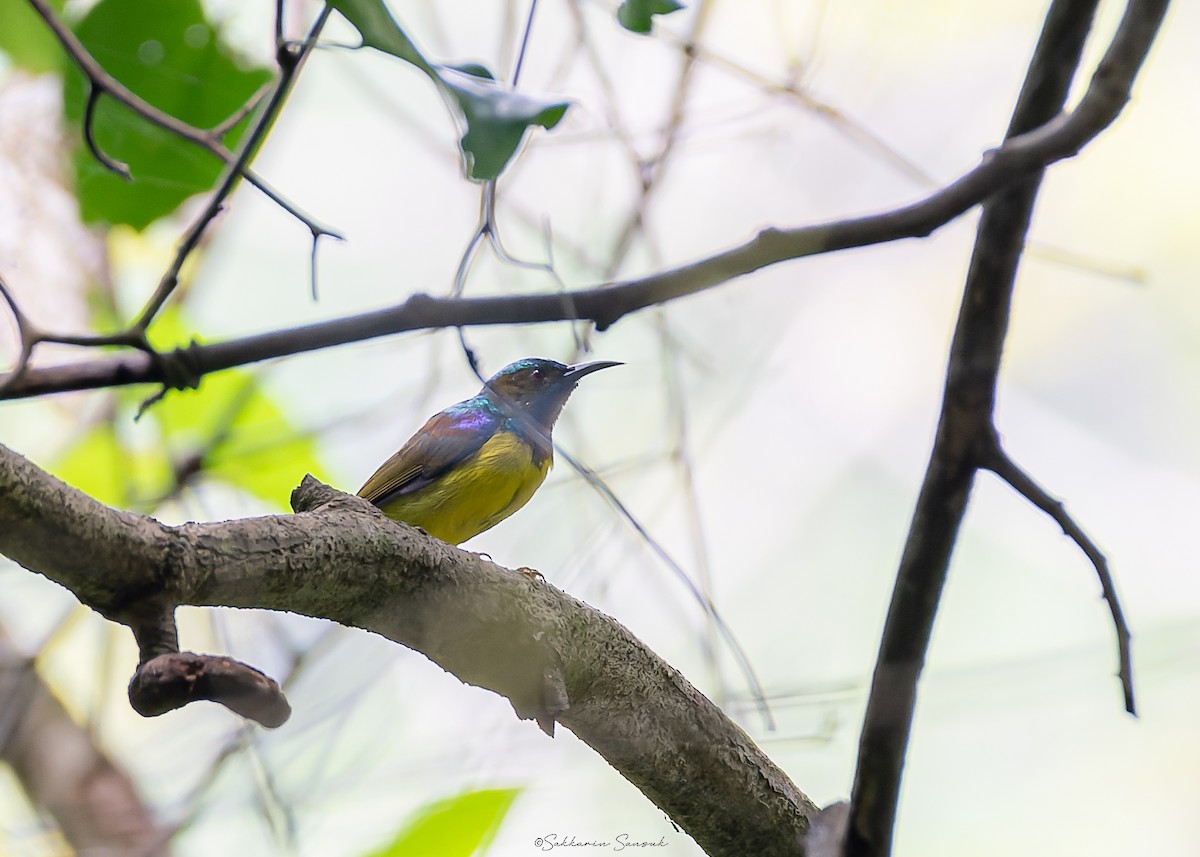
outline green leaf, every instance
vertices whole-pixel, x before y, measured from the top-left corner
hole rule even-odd
[[[261,387],[257,378],[249,373],[231,370],[205,377],[198,391],[173,392],[148,411],[160,425],[173,458],[180,461],[197,454],[203,454],[202,466],[206,478],[220,481],[246,492],[281,510],[287,510],[290,493],[307,472],[328,482],[314,438],[292,425],[281,408]]]
[[[199,0],[101,0],[75,28],[77,35],[106,71],[150,104],[198,128],[214,127],[241,107],[272,76],[264,67],[248,68],[238,60],[204,16]],[[86,222],[126,223],[138,229],[173,211],[187,198],[213,188],[223,166],[214,156],[139,117],[110,97],[102,97],[96,107],[92,126],[97,144],[109,157],[128,164],[135,180],[129,184],[97,163],[81,140],[75,155],[78,196]],[[73,65],[64,82],[64,107],[67,118],[75,126],[81,124],[87,95],[85,78]],[[244,130],[245,121],[226,138],[231,145]]]
[[[204,376],[197,391],[173,391],[146,412],[158,425],[173,459],[178,462],[203,453],[202,465],[205,478],[218,480],[246,492],[283,511],[287,511],[290,494],[307,472],[328,483],[315,439],[291,423],[282,407],[266,392],[256,374],[241,370],[229,370]],[[154,349],[168,351],[191,340],[190,327],[177,307],[169,306],[156,318],[148,334]]]
[[[3,24],[0,28],[0,50],[9,56],[14,65],[34,74],[40,74],[57,70],[61,67],[65,54],[48,26],[32,9],[26,0],[0,0],[0,20]],[[57,12],[61,12],[64,0],[51,0],[50,5]]]
[[[327,483],[329,479],[319,458],[317,444],[311,434],[302,433],[288,421],[284,413],[272,398],[256,385],[243,402],[232,422],[224,441],[216,445],[206,461],[208,476],[226,482],[284,511],[288,510],[290,494],[307,472]]]
[[[383,0],[329,0],[328,5],[340,12],[361,34],[364,45],[393,55],[414,65],[432,75],[431,66],[391,15]]]
[[[457,118],[467,127],[459,142],[471,178],[484,181],[496,178],[511,160],[528,128],[534,124],[550,130],[560,121],[569,106],[568,102],[515,92],[496,82],[491,72],[480,64],[438,65],[428,60],[390,14],[383,0],[330,0],[329,5],[338,10],[361,34],[364,45],[389,53],[416,66],[432,79],[457,109]]]
[[[631,31],[642,34],[647,34],[651,32],[653,16],[668,14],[684,8],[683,4],[674,0],[624,0],[618,10],[618,19],[622,26]]]
[[[138,507],[147,501],[163,496],[172,484],[171,466],[162,449],[155,447],[140,448],[126,444],[116,431],[117,420],[110,419],[92,426],[51,468],[52,473],[106,505],[127,509]]]
[[[67,451],[50,469],[55,476],[104,504],[121,508],[127,507],[129,498],[128,486],[124,477],[125,452],[117,440],[112,424],[107,421],[94,426]]]
[[[205,479],[220,481],[252,495],[285,512],[291,492],[306,472],[328,482],[315,439],[289,422],[283,409],[263,388],[258,377],[247,371],[230,370],[205,376],[198,391],[173,391],[145,413],[158,431],[118,433],[113,426],[128,426],[146,393],[144,389],[117,395],[117,416],[90,429],[50,468],[58,477],[108,505],[152,511],[162,498],[177,488],[177,466],[198,461]],[[190,338],[190,329],[178,307],[170,306],[157,317],[149,332],[153,348],[166,351]]]
[[[550,130],[561,120],[569,105],[562,101],[551,101],[508,90],[490,78],[446,66],[437,67],[437,78],[459,107],[467,127],[460,141],[460,147],[466,159],[470,177],[479,180],[489,180],[497,177],[514,155],[528,127],[534,124]]]
[[[381,849],[370,853],[369,857],[468,857],[481,853],[490,844],[520,789],[490,789],[465,792],[450,798],[426,805],[409,819],[393,841]]]

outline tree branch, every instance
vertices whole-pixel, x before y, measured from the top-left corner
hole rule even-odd
[[[994,473],[1028,501],[1055,521],[1091,562],[1101,585],[1102,595],[1109,607],[1118,642],[1118,675],[1121,680],[1126,712],[1136,714],[1132,669],[1131,636],[1106,558],[1098,547],[1067,511],[1063,503],[1052,496],[1016,464],[1001,447],[997,446],[983,465]]]
[[[630,313],[704,291],[768,266],[804,257],[928,235],[997,192],[1075,153],[1113,122],[1128,99],[1133,80],[1155,33],[1166,0],[1134,1],[1075,111],[1062,113],[1059,106],[1043,113],[1044,121],[1023,126],[983,158],[981,164],[947,186],[910,205],[882,213],[792,229],[767,228],[739,246],[683,266],[641,278],[570,292],[478,298],[438,298],[416,293],[397,306],[365,314],[206,345],[196,345],[158,356],[140,351],[51,367],[30,367],[19,380],[0,375],[0,398],[17,398],[138,383],[170,383],[172,377],[198,379],[205,374],[255,362],[413,330],[448,327],[592,320],[602,331]]]
[[[150,518],[110,509],[57,480],[0,445],[0,553],[70,589],[82,602],[122,623],[163,603],[255,607],[295,612],[365,628],[421,652],[460,679],[508,697],[518,715],[549,728],[559,721],[592,747],[685,830],[712,856],[802,854],[808,823],[818,810],[737,726],[680,675],[613,620],[547,584],[503,568],[389,520],[364,501],[338,493],[308,477],[292,498],[298,514],[169,527]]]
[[[1015,278],[1041,178],[1040,168],[985,203],[950,351],[943,402],[931,456],[912,519],[882,637],[862,731],[844,854],[848,857],[884,857],[889,854],[903,766],[921,674],[949,562],[977,470],[987,465],[997,445],[993,409]],[[1166,0],[1132,0],[1082,102],[1069,118],[1061,113],[1094,15],[1096,0],[1055,0],[1049,11],[1007,133],[1007,139],[1034,141],[1055,137],[1065,125],[1084,115],[1107,116],[1109,123],[1128,98],[1132,82],[1151,45],[1167,6]]]
[[[35,670],[33,661],[21,655],[0,626],[0,759],[9,764],[32,802],[52,816],[72,848],[79,854],[137,854],[146,857],[167,857],[169,832],[156,824],[152,814],[139,797],[132,781],[96,744],[89,732],[75,723]]]

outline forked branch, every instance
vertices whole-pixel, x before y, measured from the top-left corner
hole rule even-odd
[[[1041,179],[1040,167],[984,203],[949,356],[944,394],[936,435],[900,562],[873,676],[861,737],[844,852],[845,857],[886,857],[890,854],[897,803],[919,683],[951,557],[978,469],[1007,466],[1000,460],[994,412],[1003,349],[1007,333],[1014,284]],[[1128,98],[1135,77],[1149,51],[1167,7],[1166,0],[1132,0],[1080,103],[1071,115],[1062,112],[1095,12],[1098,0],[1054,0],[1048,13],[1001,151],[1017,139],[1034,148],[1083,115],[1106,116],[1109,123]],[[1132,689],[1126,686],[1127,705],[1132,707]],[[1118,629],[1124,625],[1117,609]],[[1127,631],[1121,645],[1127,649]]]

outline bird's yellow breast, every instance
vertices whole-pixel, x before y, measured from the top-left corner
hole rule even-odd
[[[531,497],[544,480],[552,463],[548,457],[540,462],[535,461],[533,449],[512,432],[498,431],[475,453],[430,484],[410,494],[398,497],[380,508],[390,517],[424,529],[429,534],[452,544],[458,544],[489,528],[521,508]]]

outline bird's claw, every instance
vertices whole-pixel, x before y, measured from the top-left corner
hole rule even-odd
[[[537,570],[529,567],[521,567],[515,570],[521,574],[532,580],[543,582],[545,581],[543,574]]]

